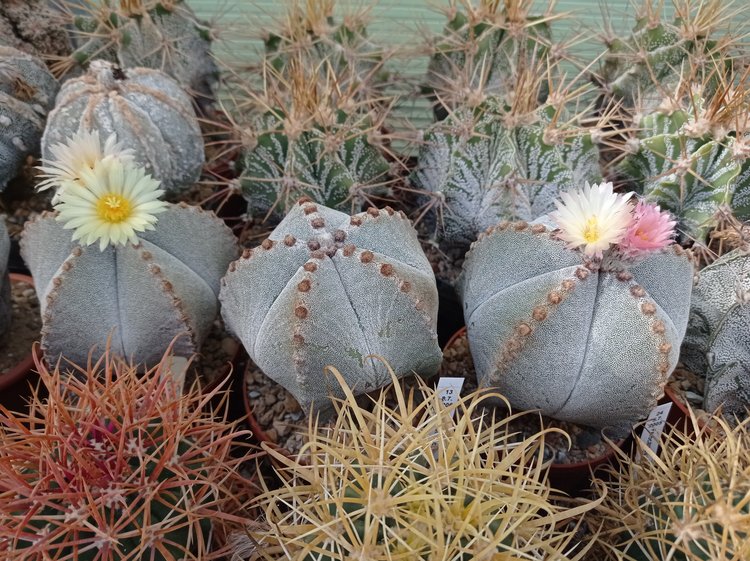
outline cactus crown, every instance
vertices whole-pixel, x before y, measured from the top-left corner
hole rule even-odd
[[[360,409],[352,392],[346,390],[346,398],[336,401],[335,425],[321,430],[311,421],[299,460],[269,451],[282,465],[276,470],[283,483],[280,490],[267,490],[254,501],[264,514],[265,524],[250,533],[257,549],[251,559],[301,559],[311,561],[352,558],[375,560],[428,560],[441,558],[465,561],[511,557],[527,558],[582,559],[588,547],[584,546],[572,554],[571,530],[561,531],[556,521],[569,520],[592,507],[568,510],[551,502],[543,464],[544,432],[530,436],[513,448],[507,419],[498,419],[481,410],[485,399],[476,395],[463,398],[455,405],[445,408],[438,393],[420,382],[421,398],[406,394],[397,382],[393,387],[396,407],[389,407],[388,391],[374,398],[372,411]],[[330,369],[341,381],[342,375]]]
[[[609,490],[601,510],[605,524],[605,531],[600,542],[607,550],[607,560],[638,561],[657,559],[672,559],[676,561],[704,561],[722,559],[741,559],[747,556],[750,537],[748,530],[750,483],[746,476],[750,463],[750,419],[732,430],[722,419],[716,419],[716,428],[709,432],[700,428],[697,419],[691,415],[685,432],[674,429],[665,433],[658,456],[642,445],[643,459],[638,462],[627,462],[623,470],[610,482],[598,482]]]
[[[229,455],[232,439],[246,434],[225,420],[226,395],[219,389],[201,393],[195,388],[183,394],[171,377],[169,357],[143,375],[136,367],[108,354],[96,363],[64,372],[58,365],[52,372],[39,360],[36,366],[49,396],[34,395],[28,415],[0,412],[0,435],[4,441],[0,456],[0,543],[13,559],[110,559],[114,561],[133,559],[205,561],[222,557],[227,551],[210,551],[211,533],[241,509],[241,498],[232,484],[240,482],[236,471],[244,458]],[[218,411],[201,411],[213,396],[222,398]]]

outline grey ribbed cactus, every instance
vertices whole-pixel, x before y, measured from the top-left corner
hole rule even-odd
[[[670,211],[678,220],[678,228],[683,238],[703,241],[709,229],[715,225],[717,214],[722,206],[732,205],[739,220],[750,218],[750,163],[747,137],[723,129],[706,117],[703,97],[695,94],[685,109],[660,109],[644,115],[640,120],[636,137],[630,143],[631,151],[619,165],[619,172],[632,181],[634,187],[642,193],[647,201],[653,202]]]
[[[38,150],[47,114],[53,106],[59,85],[41,60],[34,56],[9,47],[0,47],[0,191],[5,188],[9,180],[13,179],[26,158]]]
[[[335,380],[324,376],[324,369],[328,364],[337,367],[357,394],[385,386],[392,380],[384,365],[368,355],[376,355],[386,360],[400,377],[413,372],[424,375],[434,375],[442,360],[436,332],[438,300],[434,274],[420,246],[414,228],[401,212],[374,209],[352,216],[301,200],[262,244],[231,265],[221,290],[222,315],[227,326],[243,343],[250,356],[264,373],[290,391],[305,409],[325,409],[329,395],[343,395]]]
[[[694,288],[689,324],[682,350],[681,359],[686,366],[695,373],[706,377],[704,404],[707,410],[712,411],[721,405],[725,414],[747,417],[750,406],[750,256],[745,250],[737,249],[725,255],[701,270]]]
[[[480,232],[504,219],[533,220],[555,209],[554,201],[560,193],[581,185],[587,181],[594,183],[601,179],[598,148],[592,140],[592,130],[573,126],[556,126],[555,110],[549,106],[542,106],[526,120],[515,120],[497,99],[491,99],[475,110],[458,109],[450,117],[433,125],[425,134],[417,166],[410,178],[411,184],[440,200],[432,217],[438,239],[449,245],[465,246],[472,242]]]
[[[102,353],[111,334],[113,351],[140,364],[153,365],[159,361],[175,337],[182,334],[174,346],[174,355],[189,356],[198,351],[218,311],[219,282],[229,264],[237,255],[236,241],[230,230],[214,215],[186,205],[171,205],[159,218],[154,230],[141,234],[139,245],[109,246],[102,252],[95,246],[82,247],[71,241],[71,236],[53,216],[48,214],[26,224],[21,243],[21,251],[37,286],[43,319],[41,344],[48,360],[54,362],[60,355],[84,365],[93,346]]]
[[[167,191],[178,192],[190,187],[199,179],[205,157],[203,140],[197,118],[190,99],[174,80],[160,71],[144,68],[121,69],[105,61],[93,61],[86,76],[66,81],[59,94],[54,110],[50,113],[42,141],[42,154],[45,159],[53,159],[50,147],[58,143],[64,143],[81,128],[99,131],[103,139],[114,133],[123,146],[133,149],[136,164],[145,168]]]
[[[8,272],[8,264],[11,242],[4,220],[0,220],[0,225],[0,338],[4,335],[10,327],[12,315],[11,292],[11,284]]]
[[[246,150],[241,160],[241,188],[251,214],[263,216],[270,211],[282,216],[302,197],[308,197],[317,203],[348,212],[359,212],[366,202],[387,192],[388,175],[390,168],[379,147],[372,143],[368,134],[368,121],[365,117],[337,112],[333,124],[303,120],[299,121],[281,111],[269,112],[258,120],[259,135],[254,146]],[[290,125],[295,122],[302,126]]]
[[[611,426],[629,430],[635,422],[646,416],[662,394],[664,384],[676,364],[688,317],[693,270],[691,262],[678,245],[654,254],[631,266],[611,259],[586,262],[582,253],[568,249],[543,224],[503,223],[483,234],[468,253],[459,283],[470,346],[480,386],[496,388],[520,409],[538,409],[546,416],[596,427]]]
[[[79,0],[62,0],[62,5],[66,7],[71,20],[71,36],[75,49],[70,58],[71,62],[87,67],[92,60],[103,59],[116,64],[126,69],[143,67],[159,70],[172,77],[201,104],[213,100],[213,89],[218,80],[219,71],[211,53],[211,28],[198,19],[190,7],[182,0],[161,1],[153,0],[95,0],[84,4]]]

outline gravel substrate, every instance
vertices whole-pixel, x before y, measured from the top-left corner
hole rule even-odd
[[[41,327],[41,317],[38,300],[33,285],[23,282],[12,282],[11,288],[12,318],[9,332],[0,338],[0,373],[5,373],[18,364],[31,353],[33,343],[39,340]]]
[[[706,379],[679,365],[672,374],[667,384],[672,391],[676,400],[683,405],[691,407],[697,419],[700,424],[708,424],[714,426],[718,426],[711,418],[710,413],[703,408],[705,381]]]
[[[603,456],[609,449],[607,442],[603,439],[599,430],[533,414],[528,414],[510,422],[511,429],[518,432],[522,438],[527,438],[538,432],[543,427],[560,429],[570,436],[571,444],[569,449],[568,439],[562,434],[555,432],[545,435],[546,459],[554,458],[554,464],[568,464],[594,460]],[[444,358],[440,376],[462,377],[466,378],[460,395],[465,396],[477,389],[477,381],[466,335],[465,333],[453,342],[451,346],[444,351]]]

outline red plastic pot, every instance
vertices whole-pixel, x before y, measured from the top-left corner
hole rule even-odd
[[[616,447],[609,447],[607,451],[599,457],[589,460],[573,463],[552,463],[549,472],[549,481],[554,488],[572,495],[578,494],[585,490],[590,488],[592,481],[592,476],[598,468],[613,464],[617,459],[620,450],[627,450],[629,438],[616,441]],[[466,335],[467,330],[464,326],[452,336],[444,348],[445,352],[458,340]]]

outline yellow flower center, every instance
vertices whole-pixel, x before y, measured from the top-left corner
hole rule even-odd
[[[103,221],[114,224],[123,222],[131,216],[132,212],[132,206],[129,200],[122,196],[117,194],[109,194],[102,197],[97,204],[97,214]]]
[[[587,220],[583,230],[583,237],[587,243],[593,243],[599,240],[601,235],[597,217],[593,216]]]

